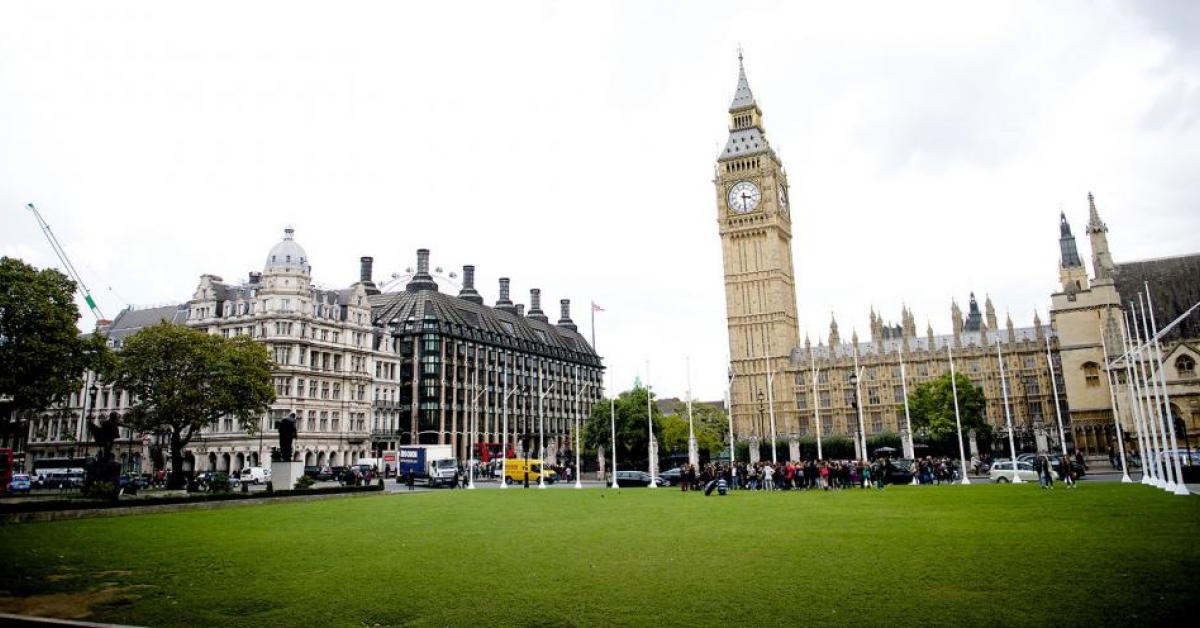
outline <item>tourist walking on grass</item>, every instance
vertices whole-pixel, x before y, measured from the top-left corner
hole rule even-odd
[[[1040,475],[1044,480],[1043,488],[1047,488],[1052,491],[1054,487],[1053,473],[1052,466],[1047,456],[1043,456],[1040,460],[1039,465]]]

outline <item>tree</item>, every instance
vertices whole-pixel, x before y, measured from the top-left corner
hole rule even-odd
[[[647,395],[651,393],[645,388],[640,386],[619,394],[616,400],[617,462],[628,469],[648,459],[647,412]],[[610,419],[610,401],[606,399],[596,404],[584,427],[584,446],[594,451],[597,446],[602,446],[611,451],[612,433]],[[662,444],[662,416],[657,407],[651,404],[656,436],[660,444],[660,454],[664,448]]]
[[[712,456],[722,451],[727,447],[728,427],[726,416],[720,409],[710,404],[693,402],[692,418],[698,451]],[[686,405],[681,405],[677,414],[667,416],[662,419],[662,440],[664,450],[668,452],[686,452],[688,447],[689,427]]]
[[[937,378],[920,384],[909,393],[909,405],[911,421],[914,429],[926,429],[931,440],[943,444],[953,441],[957,432],[953,390],[949,372]],[[985,398],[982,388],[975,385],[967,376],[956,374],[959,413],[964,437],[968,431],[973,429],[985,435],[990,434],[990,426],[985,419]],[[953,451],[957,452],[956,444]]]
[[[133,402],[125,418],[127,424],[142,433],[169,434],[172,471],[170,489],[183,486],[183,449],[201,429],[226,416],[232,416],[251,434],[259,428],[252,422],[266,412],[275,397],[271,379],[272,362],[265,347],[243,335],[231,339],[164,322],[144,329],[129,338],[118,356],[113,378],[116,384],[131,395]]]
[[[101,334],[81,336],[77,325],[80,315],[74,299],[76,284],[55,269],[37,269],[16,258],[2,257],[0,261],[0,366],[0,396],[20,420],[51,406],[56,400],[79,388],[81,375],[88,369],[102,371],[107,368],[111,355]]]

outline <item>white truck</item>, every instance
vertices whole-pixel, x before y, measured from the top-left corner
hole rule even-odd
[[[399,458],[398,479],[402,481],[407,479],[408,474],[412,473],[415,479],[427,480],[430,486],[452,486],[457,470],[457,462],[453,455],[451,445],[412,445],[400,447],[398,454]]]

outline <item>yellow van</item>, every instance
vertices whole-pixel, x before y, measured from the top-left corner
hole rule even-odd
[[[511,458],[505,460],[504,469],[504,480],[505,484],[523,483],[527,470],[530,483],[537,482],[542,471],[542,466],[540,461],[533,459]],[[555,471],[548,468],[545,472],[545,482],[552,484],[558,479]]]

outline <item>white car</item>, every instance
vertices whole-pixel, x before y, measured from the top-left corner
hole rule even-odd
[[[242,470],[240,476],[241,483],[249,483],[257,485],[262,484],[271,480],[271,469],[262,467],[247,467]]]
[[[989,474],[989,480],[998,483],[1008,483],[1012,481],[1014,474],[1012,461],[999,461],[991,467]],[[1038,476],[1032,464],[1018,460],[1016,473],[1022,481],[1029,482],[1037,482]]]

